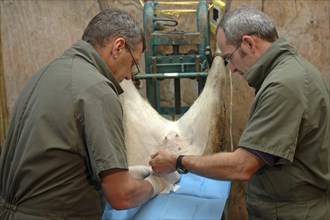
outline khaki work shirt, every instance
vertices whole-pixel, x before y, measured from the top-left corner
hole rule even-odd
[[[18,98],[14,108],[4,148],[1,155],[0,166],[0,219],[66,219],[101,219],[104,205],[99,174],[103,170],[128,167],[124,140],[123,121],[123,111],[118,96],[123,91],[105,63],[94,48],[85,41],[79,40],[61,56],[37,72],[29,81]]]
[[[329,124],[330,116],[329,87],[320,72],[308,62],[296,53],[296,49],[281,38],[272,44],[246,75],[246,79],[250,85],[256,89],[256,97],[251,110],[250,118],[239,142],[239,146],[261,151],[276,156],[278,160],[273,167],[266,165],[256,172],[247,185],[247,203],[250,219],[312,219],[326,219],[329,215],[329,187],[330,183],[329,162],[330,155]]]

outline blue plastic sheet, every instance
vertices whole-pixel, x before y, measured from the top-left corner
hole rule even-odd
[[[158,219],[167,220],[194,219],[213,220],[218,220],[221,218],[230,190],[231,181],[222,181],[214,180],[202,177],[189,173],[182,176],[181,180],[177,184],[181,186],[177,191],[169,194],[161,194],[151,199],[144,204],[138,207],[126,210],[121,210],[119,211],[111,208],[109,204],[106,205],[102,220],[126,220],[130,219],[143,220],[154,220]]]

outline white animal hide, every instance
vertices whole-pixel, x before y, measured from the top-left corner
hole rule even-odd
[[[124,112],[124,120],[125,140],[129,163],[131,165],[147,165],[151,155],[161,149],[167,149],[180,154],[200,155],[212,152],[219,146],[215,146],[219,141],[222,130],[221,117],[224,113],[224,108],[222,100],[221,88],[224,84],[226,71],[223,60],[220,56],[216,56],[213,61],[212,66],[209,72],[205,86],[202,92],[186,113],[178,121],[170,121],[161,116],[139,93],[131,81],[124,80],[121,85],[125,92],[120,97]]]

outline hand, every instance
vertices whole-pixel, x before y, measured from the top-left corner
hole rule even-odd
[[[147,166],[139,165],[135,166],[129,166],[129,172],[131,176],[135,179],[142,180],[144,179],[151,174],[152,170],[151,167]]]
[[[181,178],[181,174],[180,174],[176,171],[168,174],[161,175],[169,182],[169,183],[174,184],[178,182]]]
[[[162,174],[166,174],[174,172],[176,169],[176,163],[177,155],[174,153],[167,151],[160,151],[151,156],[151,161],[150,159],[149,164],[155,172]]]
[[[164,177],[159,175],[154,172],[152,172],[145,180],[149,182],[152,185],[153,189],[153,197],[163,191],[166,187],[170,185],[171,183],[167,181]]]

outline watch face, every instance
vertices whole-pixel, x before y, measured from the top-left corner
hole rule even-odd
[[[188,173],[188,171],[184,169],[180,168],[177,168],[178,173],[180,174],[184,174]]]
[[[179,168],[177,168],[177,172],[180,174],[183,174],[183,170]]]

